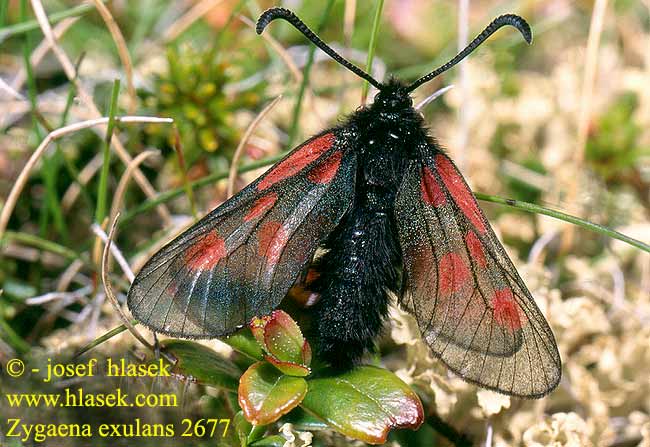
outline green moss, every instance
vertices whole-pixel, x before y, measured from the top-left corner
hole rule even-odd
[[[260,101],[262,85],[248,91],[230,95],[226,91],[226,85],[237,81],[232,74],[228,62],[218,62],[214,51],[210,47],[198,49],[188,44],[167,48],[168,71],[155,79],[153,92],[144,94],[146,105],[155,115],[173,117],[180,133],[186,159],[189,166],[209,156],[222,158],[229,160],[241,136],[239,130],[233,126],[233,113],[239,110],[254,108]],[[169,127],[157,126],[149,126],[146,132],[155,139],[158,146],[171,147],[173,142],[173,135]]]
[[[650,154],[650,148],[639,146],[638,140],[642,130],[633,118],[638,105],[638,99],[635,93],[625,93],[616,100],[604,115],[600,116],[593,125],[587,142],[585,158],[591,168],[608,183],[618,183],[633,171],[640,157]]]

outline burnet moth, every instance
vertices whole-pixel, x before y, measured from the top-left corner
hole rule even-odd
[[[489,389],[514,396],[539,398],[557,387],[561,373],[561,362],[552,331],[489,224],[461,173],[428,131],[410,96],[411,91],[454,66],[503,25],[514,26],[529,44],[533,38],[528,24],[517,15],[500,15],[460,53],[444,65],[408,85],[393,78],[382,84],[330,48],[288,9],[274,8],[263,13],[256,24],[259,35],[271,21],[283,18],[328,55],[378,89],[373,104],[358,109],[346,121],[305,141],[252,183],[173,240],[152,257],[138,273],[128,293],[128,307],[140,322],[157,332],[184,338],[213,338],[230,334],[249,322],[253,317],[267,314],[277,307],[294,284],[307,288],[319,299],[310,309],[316,348],[322,358],[338,369],[350,368],[370,349],[387,318],[389,304],[393,298],[416,318],[423,338],[433,354],[463,379]]]

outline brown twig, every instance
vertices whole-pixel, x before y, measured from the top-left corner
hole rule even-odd
[[[108,267],[110,256],[110,248],[114,235],[119,214],[116,217],[112,222],[106,243],[104,247],[102,259],[101,276],[106,295],[123,323],[136,339],[138,339],[144,346],[153,351],[153,346],[137,331],[123,311],[113,291],[108,275]]]

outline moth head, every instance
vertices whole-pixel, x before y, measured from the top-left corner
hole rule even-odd
[[[399,110],[410,107],[413,105],[412,99],[409,94],[404,84],[395,78],[391,78],[386,84],[383,84],[374,98],[374,103],[382,109],[389,111]]]

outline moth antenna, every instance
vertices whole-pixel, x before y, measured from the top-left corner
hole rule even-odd
[[[256,29],[257,34],[261,34],[268,24],[275,19],[284,19],[292,25],[306,37],[310,41],[337,62],[367,81],[377,89],[381,89],[381,84],[370,75],[358,67],[347,60],[330,47],[324,42],[300,19],[290,10],[283,8],[271,8],[262,13],[257,22]]]
[[[407,92],[411,92],[421,85],[433,79],[442,73],[448,70],[461,61],[484,42],[485,40],[502,27],[508,25],[515,27],[522,35],[525,41],[529,44],[532,42],[532,32],[530,26],[522,17],[512,14],[506,14],[498,17],[491,22],[472,42],[452,59],[443,65],[415,81],[407,87]]]

